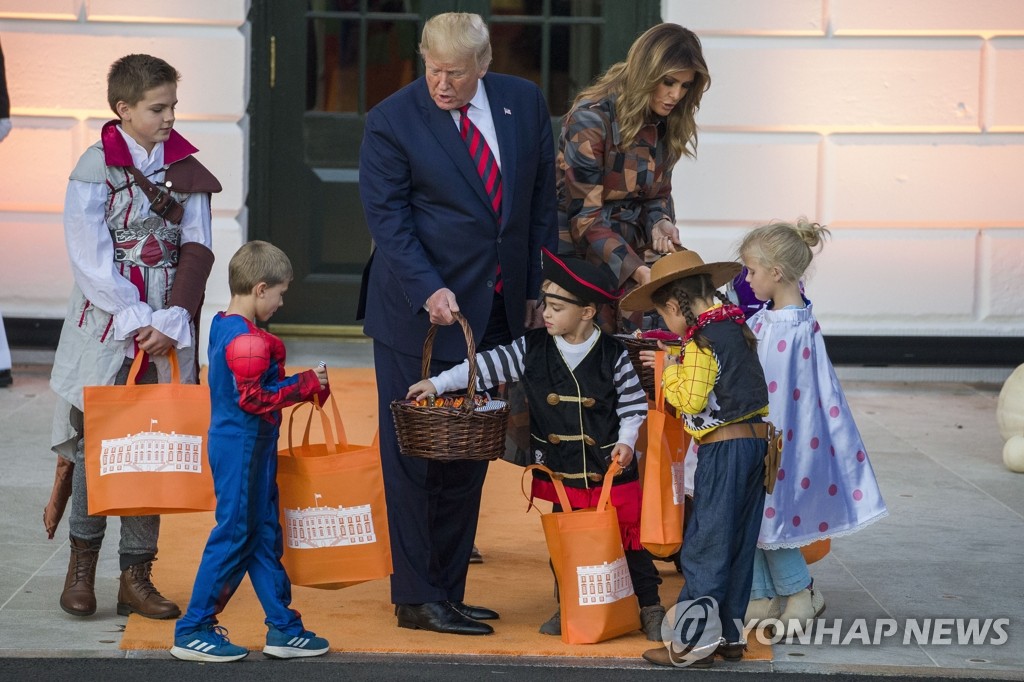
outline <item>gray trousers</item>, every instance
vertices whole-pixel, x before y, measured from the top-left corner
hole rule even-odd
[[[104,537],[108,517],[88,515],[87,488],[84,448],[84,415],[78,408],[72,408],[70,416],[72,425],[78,435],[74,456],[74,465],[69,522],[70,536],[93,543],[100,543]],[[121,570],[126,570],[129,566],[152,560],[156,556],[160,521],[159,515],[122,516],[119,549]],[[140,385],[157,383],[156,367],[151,363],[146,373],[137,380]],[[115,384],[123,386],[126,382],[131,362],[128,358],[115,379]]]

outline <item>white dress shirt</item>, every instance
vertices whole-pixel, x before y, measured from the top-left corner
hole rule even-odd
[[[472,122],[481,132],[497,163],[499,170],[501,170],[501,159],[496,132],[483,80],[479,80],[475,96],[469,101],[470,107],[467,114]],[[456,128],[460,127],[461,112],[454,108],[451,112]]]

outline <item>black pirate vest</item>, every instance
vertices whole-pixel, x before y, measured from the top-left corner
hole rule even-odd
[[[563,476],[563,482],[567,487],[586,488],[599,485],[609,465],[611,452],[617,442],[619,423],[616,407],[618,399],[614,378],[615,366],[623,350],[621,343],[609,335],[601,333],[594,345],[576,368],[571,371],[546,329],[536,329],[526,333],[523,385],[530,406],[531,458]],[[635,461],[616,478],[616,484],[637,480],[638,475]],[[548,477],[535,471],[536,478]]]

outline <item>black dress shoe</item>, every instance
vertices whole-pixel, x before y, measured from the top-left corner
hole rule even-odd
[[[448,634],[473,635],[485,635],[493,633],[493,627],[469,618],[458,612],[447,602],[429,602],[418,605],[397,605],[398,627],[414,629],[419,629]]]
[[[478,621],[489,620],[496,620],[500,618],[499,614],[494,610],[483,607],[468,605],[463,602],[449,602],[450,606],[465,617]]]

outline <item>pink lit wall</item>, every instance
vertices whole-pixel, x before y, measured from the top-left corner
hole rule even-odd
[[[220,179],[225,189],[214,201],[214,248],[219,263],[207,294],[207,309],[223,309],[229,298],[226,283],[226,264],[244,235],[245,160],[248,52],[245,0],[177,0],[165,3],[118,0],[0,0],[0,40],[4,51],[12,108],[13,131],[0,146],[0,310],[8,317],[62,318],[72,283],[64,246],[61,212],[69,172],[84,149],[97,140],[101,125],[114,116],[106,104],[106,70],[115,59],[131,52],[146,52],[163,57],[181,72],[177,129],[201,149],[201,158]]]
[[[678,221],[687,244],[710,258],[731,258],[742,232],[764,221],[806,215],[831,225],[835,237],[820,256],[807,288],[829,334],[879,334],[1024,336],[1024,48],[1024,0],[664,0],[662,17],[694,29],[702,38],[714,81],[699,115],[701,134],[697,161],[681,163],[674,176]],[[111,61],[129,51],[149,51],[169,59],[184,75],[179,88],[179,129],[202,149],[202,157],[226,187],[214,202],[214,242],[218,260],[207,298],[207,312],[227,305],[225,265],[246,234],[248,26],[246,0],[178,0],[166,4],[133,0],[0,0],[0,36],[6,57],[15,129],[0,146],[0,310],[13,317],[62,317],[71,282],[64,254],[60,211],[68,171],[110,115],[104,100],[104,74]]]

